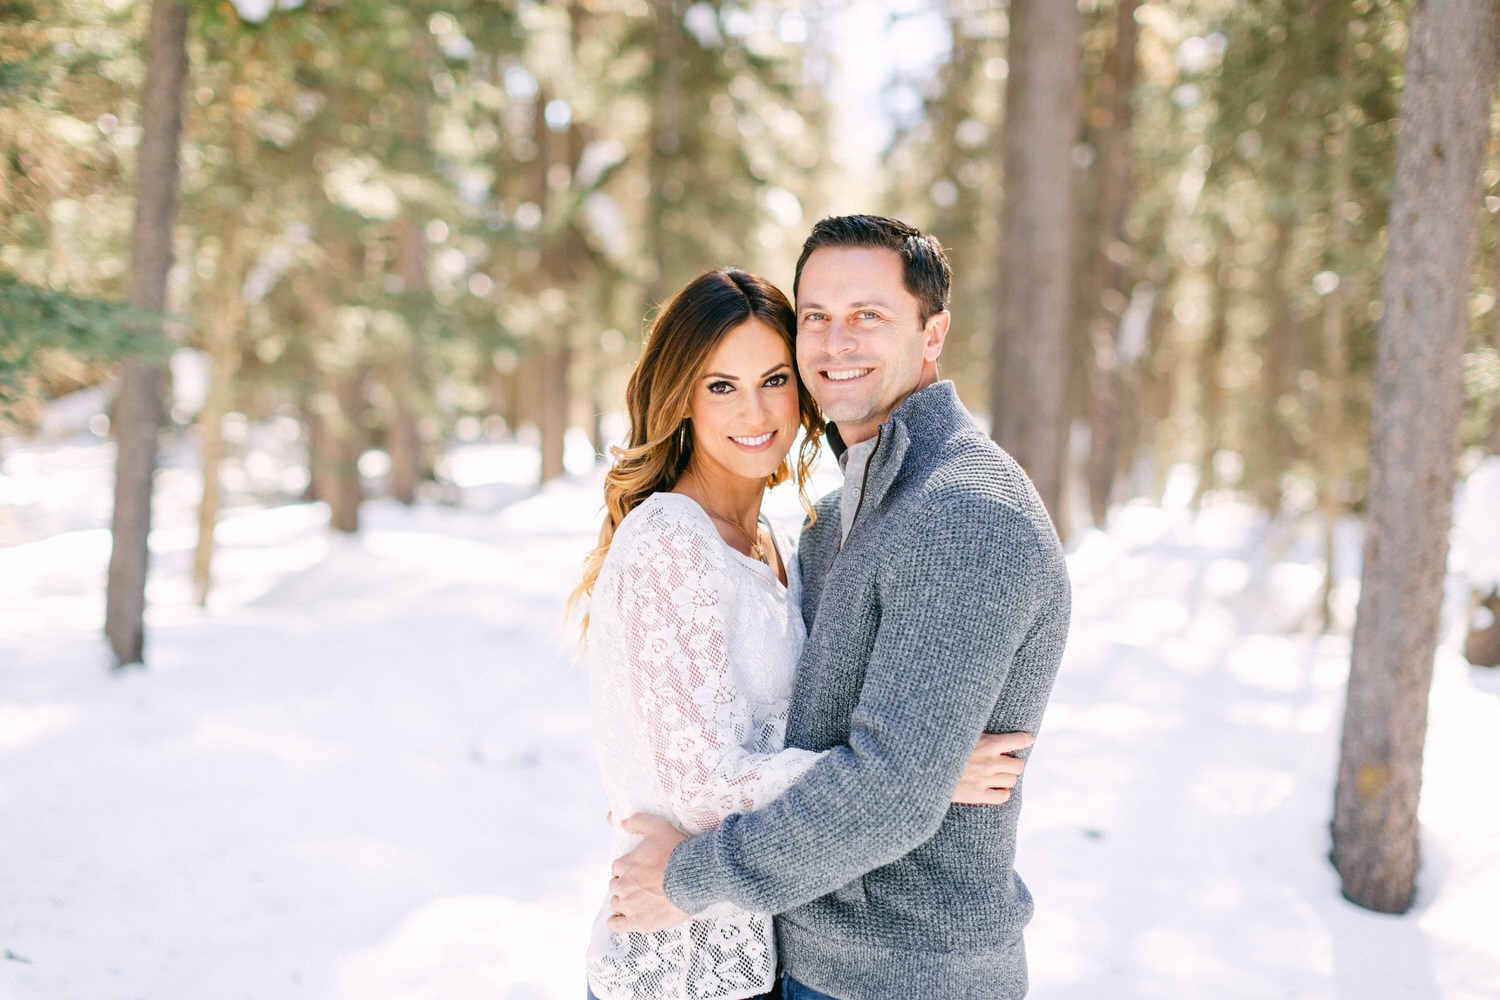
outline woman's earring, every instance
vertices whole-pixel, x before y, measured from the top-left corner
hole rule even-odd
[[[688,422],[685,418],[679,425],[678,442],[679,452],[685,453],[687,449],[687,426]]]

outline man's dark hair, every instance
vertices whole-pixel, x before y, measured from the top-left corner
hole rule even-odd
[[[804,264],[815,250],[823,248],[866,247],[889,249],[898,253],[902,259],[904,288],[918,300],[923,325],[934,314],[948,308],[951,283],[951,268],[938,240],[894,218],[868,215],[848,215],[825,218],[816,223],[806,240],[796,266],[793,299],[797,296]]]

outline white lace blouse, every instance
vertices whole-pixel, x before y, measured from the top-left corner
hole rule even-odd
[[[657,492],[631,511],[618,527],[597,581],[590,606],[587,653],[595,742],[611,811],[617,821],[639,811],[665,817],[690,836],[714,828],[726,815],[750,811],[777,798],[820,755],[783,746],[794,670],[805,638],[796,561],[785,534],[772,529],[789,581],[784,588],[771,568],[726,546],[705,511],[685,495]],[[588,981],[601,1000],[737,1000],[770,990],[776,963],[771,918],[722,903],[665,932],[616,935],[605,926],[611,909],[607,896],[594,925],[587,961]],[[626,853],[640,838],[616,829],[615,855]]]

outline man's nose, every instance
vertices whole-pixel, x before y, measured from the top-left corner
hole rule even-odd
[[[828,333],[825,339],[825,349],[828,354],[833,355],[844,353],[854,349],[857,343],[855,336],[846,323],[840,320],[834,320],[829,325]]]

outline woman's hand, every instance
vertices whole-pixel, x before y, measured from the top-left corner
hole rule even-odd
[[[999,805],[1007,802],[1025,766],[1025,760],[1011,755],[1032,745],[1033,736],[1025,731],[1001,734],[982,733],[978,744],[967,765],[952,799],[953,803]]]

